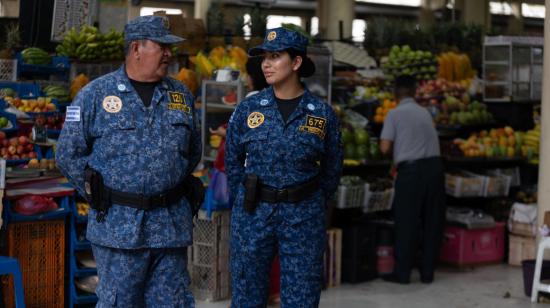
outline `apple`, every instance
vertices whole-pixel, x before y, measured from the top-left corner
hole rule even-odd
[[[17,155],[18,154],[23,154],[25,151],[25,147],[22,145],[18,145],[16,148]]]
[[[11,144],[8,148],[8,153],[11,155],[15,154],[17,151],[17,150],[16,146],[12,145]]]
[[[6,139],[5,139],[1,141],[1,145],[6,148],[8,147],[9,143],[10,142]]]
[[[26,145],[28,142],[28,138],[24,136],[20,136],[18,139],[19,144],[22,145]]]
[[[28,159],[29,157],[29,155],[25,153],[21,155],[21,159]]]
[[[11,159],[16,160],[20,159],[20,156],[16,154],[15,154],[11,156]]]
[[[33,151],[34,147],[33,144],[29,143],[25,145],[25,148],[27,152]]]
[[[37,157],[37,154],[34,152],[30,152],[29,154],[28,152],[28,157],[32,159]]]
[[[5,132],[1,131],[0,132],[0,140],[2,140],[6,139],[6,135]]]

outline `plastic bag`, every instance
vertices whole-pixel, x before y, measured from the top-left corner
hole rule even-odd
[[[213,175],[211,183],[214,193],[214,200],[219,203],[223,204],[227,204],[229,201],[229,192],[227,178],[226,173],[216,170]]]
[[[207,216],[211,218],[212,211],[219,210],[230,209],[231,205],[229,201],[229,190],[228,186],[227,177],[225,173],[218,170],[215,170],[213,174],[208,187],[206,191],[205,200],[202,208],[207,211]]]

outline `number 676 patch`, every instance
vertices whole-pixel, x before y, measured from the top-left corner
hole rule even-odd
[[[324,139],[325,133],[326,124],[327,120],[324,118],[307,115],[306,117],[306,121],[305,125],[301,125],[299,129],[304,132],[312,133],[317,135],[322,139]]]

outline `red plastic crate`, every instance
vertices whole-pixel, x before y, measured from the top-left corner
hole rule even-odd
[[[502,262],[504,255],[504,223],[497,223],[494,227],[490,228],[476,229],[470,229],[448,226],[445,228],[444,235],[440,257],[441,262],[457,265],[471,265],[487,263]]]

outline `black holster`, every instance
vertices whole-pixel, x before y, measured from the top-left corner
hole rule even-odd
[[[250,214],[254,213],[257,207],[260,200],[260,185],[258,176],[255,174],[247,174],[245,182],[245,192],[243,208]]]
[[[104,184],[102,175],[98,172],[88,167],[85,171],[85,189],[86,197],[92,209],[96,210],[98,212],[96,218],[98,222],[102,221],[111,206],[111,198],[109,190],[104,189]]]
[[[184,179],[184,182],[185,196],[191,206],[192,213],[193,217],[197,215],[204,201],[205,193],[205,189],[202,181],[198,178],[190,174]]]

